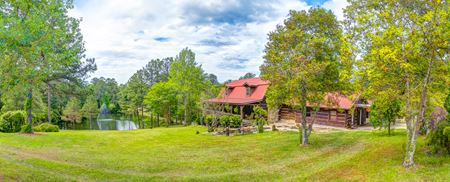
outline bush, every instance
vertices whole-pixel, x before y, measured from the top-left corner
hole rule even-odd
[[[447,136],[448,140],[450,140],[450,127],[445,127],[444,130],[443,134],[446,136]]]
[[[224,115],[220,117],[220,125],[223,127],[229,127],[230,125],[230,120],[231,122],[230,117],[229,115]]]
[[[230,127],[234,128],[238,128],[240,127],[242,123],[242,118],[241,120],[240,116],[236,115],[231,115],[233,116],[229,116],[230,122]]]
[[[213,122],[213,117],[210,115],[206,115],[205,120],[205,124],[209,126],[211,126]]]
[[[450,119],[448,119],[445,121],[440,122],[436,128],[431,131],[427,137],[427,144],[430,148],[432,153],[439,154],[446,154],[444,153],[450,154],[450,140],[449,136],[450,130]]]
[[[33,132],[32,129],[32,125],[28,124],[26,124],[22,126],[20,132],[25,133],[32,133]]]
[[[55,125],[48,123],[43,123],[37,126],[33,127],[33,130],[36,132],[59,132],[59,127],[56,125]]]
[[[263,118],[258,118],[260,119],[256,119],[256,122],[258,133],[263,133],[264,131],[264,125],[266,124],[266,120]]]
[[[26,116],[26,112],[24,111],[8,111],[0,116],[0,131],[3,132],[17,132],[21,131],[21,126],[25,124]]]

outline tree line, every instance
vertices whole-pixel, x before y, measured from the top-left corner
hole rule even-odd
[[[422,128],[434,128],[426,124],[436,107],[444,108],[444,100],[448,98],[450,81],[449,46],[450,35],[449,6],[448,1],[419,1],[351,0],[344,10],[345,19],[341,22],[337,20],[335,15],[329,10],[317,7],[302,11],[291,11],[283,24],[277,26],[276,30],[269,34],[269,40],[266,46],[263,64],[260,68],[262,78],[272,81],[266,96],[269,110],[273,109],[277,110],[283,103],[302,111],[301,127],[299,127],[301,144],[308,144],[313,124],[306,121],[307,104],[313,106],[312,115],[317,111],[326,94],[332,92],[337,92],[372,101],[370,121],[376,126],[389,127],[397,119],[404,118],[407,128],[407,136],[406,149],[403,165],[408,168],[414,165],[414,155],[416,148],[417,138]]]

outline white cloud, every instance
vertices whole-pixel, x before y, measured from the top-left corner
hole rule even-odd
[[[267,1],[223,1],[169,0],[163,1],[135,0],[131,1],[115,0],[89,0],[84,1],[75,1],[76,5],[74,9],[70,11],[71,16],[84,18],[80,26],[86,42],[87,57],[95,57],[98,67],[97,72],[93,74],[93,78],[101,76],[114,78],[120,83],[125,83],[131,75],[147,63],[150,59],[176,56],[179,51],[185,47],[191,48],[196,54],[198,61],[206,72],[216,74],[220,81],[237,78],[247,72],[259,73],[259,67],[262,62],[263,50],[267,40],[267,33],[275,29],[276,24],[281,23],[291,9],[300,10],[310,8],[307,4],[299,0]],[[342,4],[334,0],[323,4],[336,13],[340,10],[333,4]]]
[[[321,6],[327,9],[329,9],[337,16],[338,20],[342,20],[344,19],[343,10],[348,4],[347,0],[331,0],[326,2]]]

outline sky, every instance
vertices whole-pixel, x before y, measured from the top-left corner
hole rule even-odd
[[[184,48],[188,47],[196,53],[196,60],[202,67],[205,72],[215,74],[221,82],[230,79],[236,79],[248,72],[259,74],[259,67],[263,62],[263,53],[267,38],[267,34],[275,29],[277,24],[281,24],[291,10],[306,10],[313,6],[321,6],[334,12],[339,20],[343,20],[342,9],[347,5],[346,0],[222,0],[102,0],[74,0],[75,8],[69,11],[69,15],[78,18],[82,18],[80,28],[84,38],[87,58],[96,58],[97,70],[91,77],[105,77],[114,78],[120,83],[126,83],[130,77],[152,59],[170,57],[174,57]]]

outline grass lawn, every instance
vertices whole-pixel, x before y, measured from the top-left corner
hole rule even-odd
[[[39,135],[6,134],[0,132],[0,181],[65,181],[69,180],[84,181],[160,181],[274,181],[323,181],[327,180],[346,181],[443,181],[450,180],[450,157],[437,157],[425,155],[422,148],[424,138],[419,138],[419,146],[416,155],[416,167],[407,170],[401,166],[406,138],[404,132],[396,131],[396,135],[389,137],[376,132],[355,131],[323,133],[312,133],[310,146],[302,147],[298,145],[298,133],[288,132],[270,132],[241,136],[212,136],[204,134],[196,134],[196,131],[204,132],[207,128],[199,127],[176,127],[127,131],[64,131],[57,133],[43,133]]]

